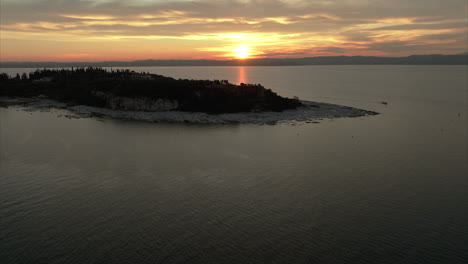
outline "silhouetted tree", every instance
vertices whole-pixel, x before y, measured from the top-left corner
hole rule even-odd
[[[9,75],[5,73],[0,73],[0,81],[5,81],[9,79]]]

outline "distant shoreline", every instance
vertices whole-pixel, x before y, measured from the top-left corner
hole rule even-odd
[[[0,68],[51,68],[90,67],[150,67],[197,66],[295,66],[318,65],[468,65],[468,54],[461,54],[457,55],[413,55],[405,57],[388,57],[366,56],[342,56],[320,57],[292,58],[265,58],[241,60],[156,60],[116,61],[88,62],[30,62],[26,61],[20,62],[0,62]]]

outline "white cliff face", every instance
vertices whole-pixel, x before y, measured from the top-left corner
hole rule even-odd
[[[161,111],[168,111],[177,109],[179,106],[178,100],[160,99],[156,99],[141,97],[134,97],[136,98],[116,96],[114,94],[101,92],[97,92],[93,92],[94,95],[106,101],[106,106],[111,109],[115,110],[136,111],[148,111],[152,112]]]

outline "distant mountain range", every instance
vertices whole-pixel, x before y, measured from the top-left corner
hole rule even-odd
[[[343,56],[321,57],[291,58],[265,58],[241,60],[148,60],[126,61],[81,62],[0,62],[0,68],[51,68],[74,67],[134,67],[157,66],[289,66],[312,65],[468,65],[468,53],[456,55],[413,55],[405,57],[385,57],[363,56]]]

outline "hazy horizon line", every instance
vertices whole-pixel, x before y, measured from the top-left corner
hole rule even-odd
[[[0,57],[0,63],[94,63],[117,62],[128,62],[151,61],[206,61],[229,62],[244,62],[258,60],[296,60],[314,58],[341,58],[346,57],[350,58],[354,57],[375,58],[404,58],[422,56],[467,56],[468,52],[462,52],[464,53],[446,54],[437,53],[431,54],[413,54],[405,56],[377,56],[355,55],[346,55],[324,56],[317,56],[295,57],[282,57],[278,58],[274,57],[266,57],[239,59],[232,58],[230,59],[196,59],[192,58],[182,59],[168,59],[148,58],[144,59],[122,60],[85,60],[81,61],[77,60],[62,61],[60,60],[38,60],[36,61],[32,60],[10,61],[2,61]]]

